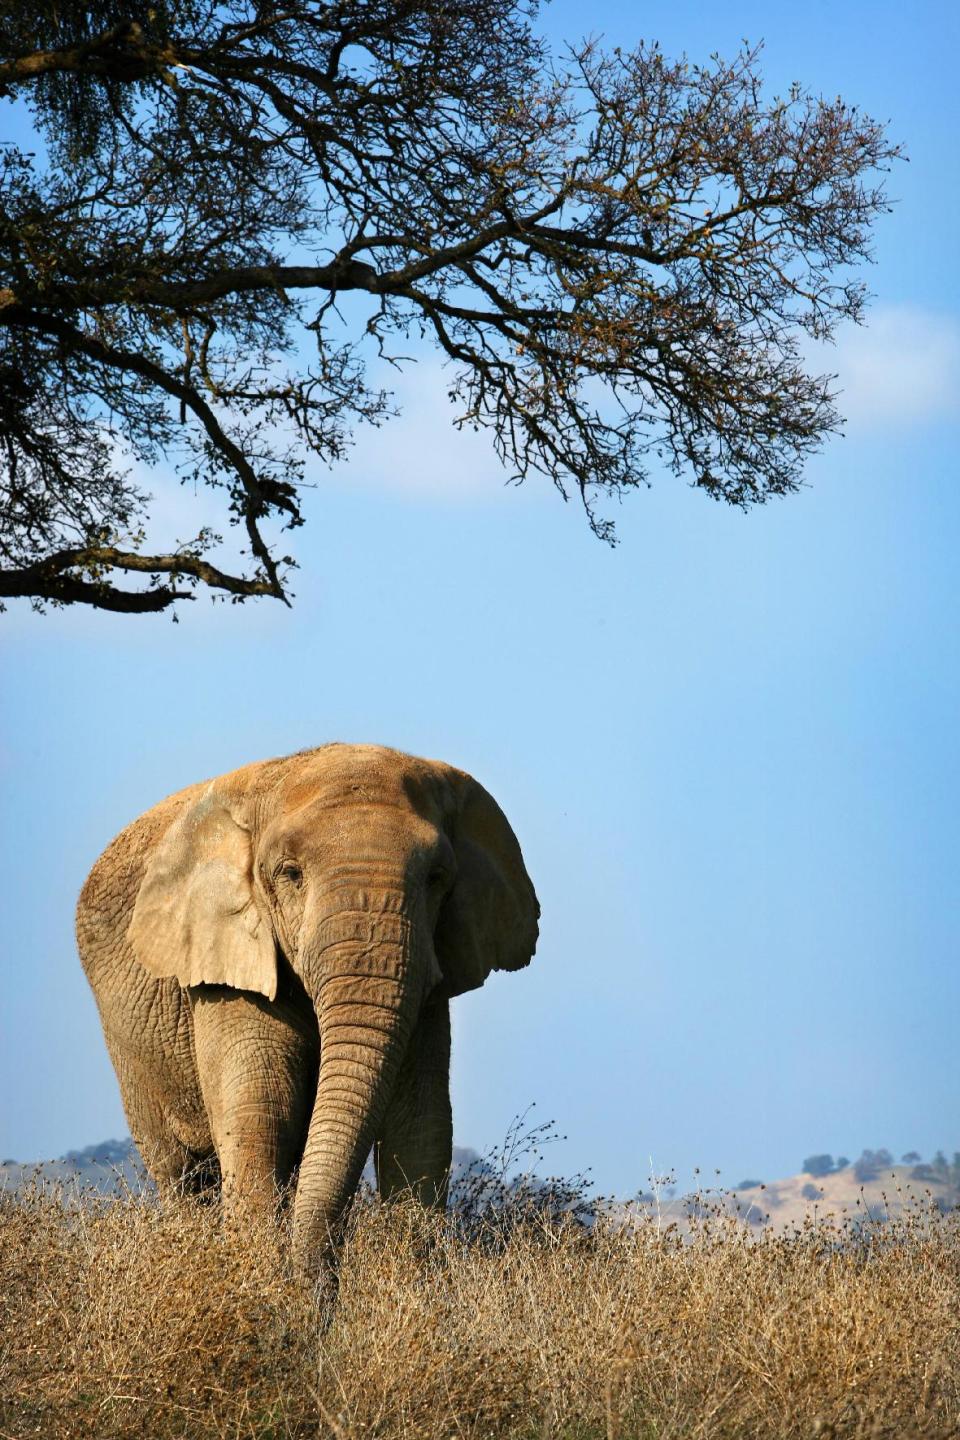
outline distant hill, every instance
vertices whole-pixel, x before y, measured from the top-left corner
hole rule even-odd
[[[23,1163],[10,1159],[0,1161],[0,1191],[18,1192],[34,1183],[70,1184],[104,1194],[116,1194],[126,1190],[138,1191],[153,1188],[132,1139],[109,1140],[77,1150],[71,1150],[57,1160]],[[485,1167],[477,1152],[467,1147],[453,1146],[452,1178],[455,1184],[470,1168]],[[372,1157],[367,1164],[364,1174],[369,1183],[374,1184]]]
[[[942,1174],[929,1164],[898,1164],[883,1166],[873,1178],[859,1178],[856,1165],[847,1164],[823,1176],[805,1173],[767,1182],[744,1182],[730,1190],[662,1198],[659,1207],[664,1220],[685,1227],[691,1216],[718,1208],[757,1229],[768,1226],[780,1232],[801,1225],[807,1216],[868,1218],[876,1222],[900,1215],[909,1205],[932,1205],[944,1213],[960,1206],[960,1175],[955,1165]],[[106,1141],[78,1150],[71,1150],[57,1160],[31,1163],[0,1161],[0,1190],[18,1192],[33,1182],[74,1184],[105,1195],[153,1188],[131,1139]],[[453,1147],[452,1181],[455,1189],[469,1172],[474,1178],[495,1175],[495,1171],[473,1148]],[[653,1208],[658,1202],[649,1194],[642,1198],[643,1208]],[[369,1183],[374,1184],[372,1159],[363,1173]]]
[[[884,1167],[872,1178],[860,1179],[852,1165],[818,1177],[803,1173],[783,1179],[736,1189],[727,1199],[728,1206],[735,1214],[737,1202],[747,1222],[756,1225],[768,1224],[779,1231],[789,1229],[816,1213],[819,1217],[861,1214],[873,1220],[896,1218],[909,1206],[933,1205],[944,1213],[960,1206],[960,1187],[952,1173],[938,1175],[930,1165],[895,1164]]]
[[[730,1215],[758,1232],[766,1227],[780,1234],[802,1226],[807,1219],[831,1220],[841,1225],[844,1220],[880,1222],[895,1219],[910,1209],[935,1209],[944,1214],[960,1207],[960,1186],[953,1168],[940,1175],[928,1164],[888,1164],[869,1176],[858,1175],[855,1166],[849,1164],[817,1178],[806,1172],[768,1182],[746,1181],[731,1189],[657,1198],[648,1192],[640,1197],[640,1205],[649,1212],[656,1210],[665,1224],[674,1223],[684,1232],[695,1217]]]
[[[23,1163],[8,1159],[0,1162],[0,1190],[18,1191],[32,1183],[41,1182],[60,1183],[68,1182],[93,1189],[100,1193],[117,1193],[126,1188],[137,1190],[150,1185],[132,1139],[107,1140],[80,1150],[71,1150],[57,1160]]]

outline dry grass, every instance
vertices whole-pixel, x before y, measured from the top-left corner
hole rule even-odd
[[[659,1437],[957,1436],[960,1407],[960,1231],[956,1219],[915,1211],[885,1227],[808,1227],[790,1236],[749,1238],[730,1220],[710,1220],[685,1239],[648,1217],[631,1229],[600,1224],[592,1232],[536,1219],[465,1237],[454,1225],[403,1206],[358,1205],[342,1265],[339,1303],[328,1329],[312,1300],[293,1283],[278,1234],[230,1235],[210,1208],[166,1213],[152,1201],[131,1196],[76,1205],[39,1191],[0,1201],[0,1434],[5,1436],[188,1437],[425,1437]]]

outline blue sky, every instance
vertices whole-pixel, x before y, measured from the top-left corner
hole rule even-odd
[[[763,38],[771,89],[796,79],[889,121],[911,158],[890,177],[896,208],[879,222],[868,329],[844,334],[823,365],[840,373],[848,431],[809,466],[805,491],[746,515],[720,507],[666,475],[619,507],[616,552],[593,540],[579,511],[541,482],[508,489],[484,438],[453,433],[439,365],[430,358],[400,380],[404,419],[359,440],[351,461],[332,475],[318,468],[300,533],[296,608],[185,606],[179,626],[166,619],[13,610],[1,618],[4,1022],[0,1157],[39,1158],[126,1131],[118,1094],[71,938],[74,897],[99,850],[131,817],[179,786],[250,760],[333,739],[378,741],[464,765],[495,793],[515,826],[544,907],[540,952],[526,973],[495,978],[455,1006],[454,1105],[457,1142],[486,1148],[530,1101],[570,1137],[549,1159],[565,1171],[592,1166],[600,1188],[629,1194],[655,1170],[720,1167],[723,1181],[793,1172],[809,1152],[960,1148],[958,797],[957,415],[960,392],[955,64],[960,25],[948,5],[624,5],[598,0],[589,8],[593,31],[626,46],[643,35],[697,59]],[[207,512],[158,474],[152,481],[170,534],[194,530]],[[544,22],[557,39],[583,33],[583,6],[553,3]]]

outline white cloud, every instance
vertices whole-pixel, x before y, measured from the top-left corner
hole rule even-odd
[[[864,327],[847,327],[841,334],[834,352],[818,349],[814,364],[838,373],[839,411],[851,425],[900,426],[935,420],[960,410],[960,323],[955,317],[907,305],[881,305],[868,312]]]
[[[230,524],[229,502],[225,490],[201,485],[181,484],[172,465],[162,463],[148,468],[135,462],[131,467],[132,479],[148,497],[145,550],[162,553],[193,540],[205,526],[221,536],[224,542],[209,558],[223,568],[244,564],[239,553],[246,540],[245,532]]]
[[[463,411],[447,399],[452,374],[436,358],[429,358],[387,375],[383,382],[393,393],[398,416],[378,428],[358,426],[355,443],[344,462],[333,471],[333,481],[349,489],[371,489],[410,499],[449,502],[517,501],[516,487],[507,485],[508,473],[495,456],[492,433],[488,430],[455,429],[454,421]],[[533,476],[521,489],[530,494],[543,488]]]
[[[302,496],[308,519],[306,529],[287,536],[276,519],[262,527],[268,543],[279,553],[292,552],[306,567],[313,526],[321,525],[324,493],[334,486],[342,497],[382,494],[420,504],[536,503],[553,492],[544,477],[534,476],[520,488],[506,484],[507,473],[496,458],[490,432],[457,431],[452,423],[459,412],[447,399],[451,375],[432,357],[374,379],[393,391],[398,416],[381,427],[357,426],[355,443],[332,472],[318,462],[307,462],[307,479],[317,490]],[[225,490],[181,484],[172,463],[143,464],[117,449],[116,462],[147,497],[145,552],[162,553],[193,539],[204,526],[223,536],[223,544],[209,551],[210,562],[225,570],[243,573],[251,567],[243,528],[231,526]],[[209,604],[209,592],[197,589],[198,604],[180,606],[180,616],[196,625],[225,624],[224,606]],[[58,613],[58,624],[82,633],[112,622],[101,614],[79,606]],[[279,625],[285,612],[281,606],[255,603],[244,607],[245,627]],[[26,605],[15,605],[3,619],[4,630],[35,623]],[[136,580],[117,576],[118,585],[138,589]],[[112,621],[120,627],[131,623],[123,616]],[[295,593],[299,587],[296,571],[291,582]]]
[[[384,382],[393,392],[400,415],[377,429],[358,426],[354,448],[332,474],[331,482],[351,490],[373,490],[416,501],[486,503],[534,501],[548,494],[548,482],[535,475],[517,491],[506,483],[508,473],[495,456],[490,431],[457,430],[452,423],[460,411],[447,399],[451,373],[433,356],[408,365],[400,374],[389,372]],[[806,358],[816,372],[837,373],[838,409],[850,428],[909,426],[942,418],[960,410],[960,319],[913,305],[885,304],[869,309],[864,327],[846,326],[834,347],[810,346]]]
[[[114,461],[148,499],[141,522],[147,535],[140,548],[143,553],[166,553],[193,540],[204,526],[223,536],[223,543],[208,550],[207,559],[221,570],[238,574],[248,573],[252,567],[249,554],[242,553],[247,541],[244,529],[230,524],[227,492],[203,486],[182,485],[172,464],[163,460],[149,467],[116,447]],[[253,602],[243,607],[243,621],[227,595],[199,586],[194,592],[195,603],[183,602],[178,608],[180,618],[204,629],[242,623],[247,631],[261,632],[282,623],[283,607],[272,602]],[[49,609],[44,625],[78,637],[127,633],[132,640],[146,625],[171,622],[172,609],[157,616],[132,618],[77,605],[61,610]],[[11,602],[0,623],[4,637],[31,630],[39,623],[24,600]],[[144,577],[118,571],[111,577],[118,588],[130,591],[148,588]],[[297,547],[286,536],[278,541],[278,525],[272,522],[263,527],[266,539],[280,554]]]

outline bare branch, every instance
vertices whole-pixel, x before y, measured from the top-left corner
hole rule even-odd
[[[196,555],[184,552],[168,555],[144,555],[137,552],[125,552],[111,545],[59,551],[30,566],[0,570],[0,599],[29,597],[59,605],[82,603],[121,613],[148,613],[164,610],[179,600],[196,598],[193,588],[176,588],[176,580],[189,579],[215,590],[223,590],[239,600],[267,595],[277,596],[277,589],[266,581],[249,580],[223,572]],[[104,577],[115,570],[155,576],[170,575],[175,583],[166,586],[156,585],[145,591],[120,591]]]

